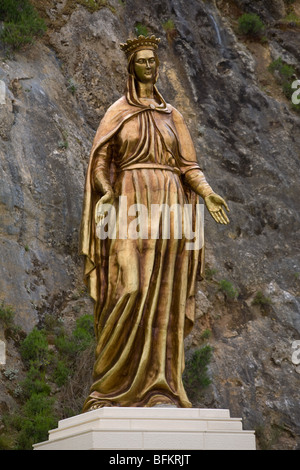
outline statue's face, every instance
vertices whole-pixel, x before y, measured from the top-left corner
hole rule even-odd
[[[156,62],[153,50],[142,50],[137,52],[134,62],[134,68],[135,74],[138,80],[143,83],[147,83],[152,82],[154,83],[156,74]]]

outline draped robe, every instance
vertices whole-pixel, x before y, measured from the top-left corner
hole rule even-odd
[[[199,167],[191,137],[181,114],[173,107],[165,102],[155,86],[156,106],[141,104],[129,82],[128,92],[108,109],[96,133],[90,156],[85,185],[81,230],[80,251],[85,257],[85,279],[91,296],[95,302],[94,313],[96,338],[97,342],[91,390],[83,406],[83,411],[104,406],[153,406],[157,404],[171,404],[181,407],[192,407],[181,382],[184,368],[184,338],[190,331],[194,322],[196,273],[199,266],[203,270],[203,247],[192,250],[186,250],[187,239],[184,234],[179,238],[175,236],[176,223],[174,218],[170,218],[170,238],[157,237],[119,238],[101,240],[96,236],[95,207],[100,198],[109,188],[113,188],[115,196],[114,205],[117,229],[119,230],[120,196],[126,196],[128,208],[135,204],[141,204],[150,209],[152,204],[179,205],[191,204],[194,212],[200,196],[204,197],[213,192]],[[162,234],[163,215],[155,220],[157,233]]]

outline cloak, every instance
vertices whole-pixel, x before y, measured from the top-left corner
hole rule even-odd
[[[96,236],[95,207],[102,195],[95,186],[93,173],[96,161],[107,144],[116,141],[124,131],[130,141],[150,142],[154,147],[159,139],[162,158],[171,153],[172,168],[162,164],[163,171],[158,170],[159,164],[147,163],[149,170],[135,157],[133,166],[123,155],[122,166],[118,168],[118,154],[109,159],[109,173],[110,185],[114,188],[114,182],[122,188],[123,194],[130,188],[130,199],[134,201],[132,190],[136,187],[142,201],[146,203],[153,199],[167,202],[178,201],[182,207],[187,203],[193,207],[193,228],[195,228],[196,210],[200,195],[204,195],[212,191],[199,167],[191,137],[181,114],[173,107],[165,102],[154,85],[154,95],[158,104],[146,106],[137,97],[132,77],[129,77],[127,94],[122,97],[109,108],[101,121],[93,142],[86,176],[80,236],[80,254],[85,255],[84,277],[90,295],[95,301],[94,317],[97,337],[96,358],[93,375],[94,381],[84,407],[84,411],[103,406],[152,406],[158,403],[173,403],[183,407],[191,406],[183,387],[182,374],[184,367],[184,338],[190,331],[194,323],[196,274],[199,266],[202,274],[204,265],[204,247],[185,252],[185,240],[148,240],[140,244],[138,240],[128,244],[128,240],[101,240]],[[147,146],[141,145],[141,162],[146,154],[142,153]],[[190,184],[196,181],[196,187]]]
[[[99,255],[101,252],[100,241],[96,236],[96,229],[94,221],[95,207],[101,196],[95,189],[93,183],[92,172],[95,156],[99,148],[104,145],[117,133],[124,123],[141,113],[151,110],[153,108],[140,104],[134,92],[135,88],[131,87],[130,91],[110,106],[102,119],[95,135],[91,150],[86,176],[80,233],[79,254],[85,256],[84,279],[90,295],[96,302],[99,300],[100,284],[99,273],[96,268],[101,262]],[[184,174],[191,169],[196,169],[201,170],[197,162],[195,150],[191,137],[182,115],[172,106],[164,101],[161,95],[154,85],[154,94],[159,100],[161,105],[155,108],[156,112],[170,115],[171,119],[168,122],[177,138],[178,146],[178,152],[180,156],[180,168],[182,175],[182,181],[184,185]],[[188,201],[186,202],[195,204],[199,199],[192,190],[186,185],[184,186]],[[192,269],[193,275],[191,281],[191,286],[193,286],[195,278],[197,266],[196,265],[199,258],[196,252]],[[116,169],[114,163],[112,162],[110,171],[111,183],[114,181]],[[201,252],[200,274],[203,274],[204,264],[204,245]],[[190,323],[187,333],[191,330],[194,319],[190,316]],[[193,296],[193,287],[189,294]]]

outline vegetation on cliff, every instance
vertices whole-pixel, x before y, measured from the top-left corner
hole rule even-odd
[[[5,45],[10,46],[14,49],[20,49],[21,46],[32,43],[35,38],[42,35],[46,29],[46,25],[43,19],[38,14],[36,10],[29,0],[0,0],[0,21],[3,21],[3,26],[0,35],[0,39]]]
[[[48,431],[56,426],[59,419],[80,413],[86,387],[89,383],[94,347],[94,335],[93,318],[90,314],[79,317],[72,332],[67,332],[62,322],[50,316],[45,318],[43,327],[36,327],[27,335],[23,332],[22,338],[18,340],[16,346],[19,351],[23,365],[23,372],[6,368],[3,373],[8,383],[8,388],[18,403],[18,407],[9,413],[5,413],[1,416],[0,443],[0,449],[31,450],[34,443],[48,440]],[[14,324],[14,313],[11,308],[3,305],[0,311],[0,320],[4,326],[7,337]],[[86,369],[86,375],[84,381],[79,383],[75,377],[76,397],[72,389],[74,377],[88,357],[91,367]],[[18,380],[21,374],[23,379]]]

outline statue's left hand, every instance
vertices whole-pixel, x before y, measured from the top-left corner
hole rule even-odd
[[[229,223],[229,220],[226,213],[225,212],[223,207],[225,207],[229,213],[229,209],[226,202],[225,201],[222,197],[215,193],[213,193],[208,196],[205,197],[205,203],[207,208],[211,215],[217,223],[225,224],[225,225]]]

